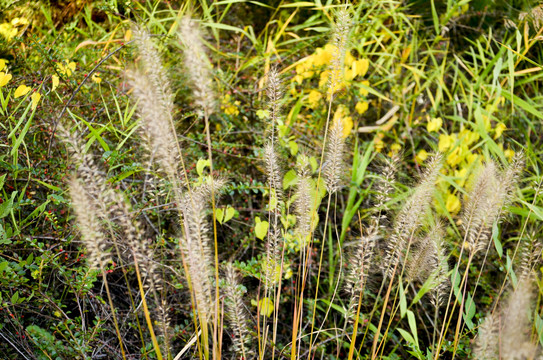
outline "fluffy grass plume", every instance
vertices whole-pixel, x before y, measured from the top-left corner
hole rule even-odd
[[[327,149],[325,154],[324,179],[328,192],[333,193],[339,190],[341,186],[340,182],[344,169],[344,160],[345,144],[343,119],[337,117],[333,122],[329,132],[329,137],[327,143]]]
[[[233,348],[237,359],[245,359],[249,360],[254,358],[254,351],[251,347],[251,338],[249,325],[249,315],[243,300],[244,294],[239,283],[239,277],[234,267],[230,262],[225,265],[224,289],[225,303],[225,313],[232,335]]]
[[[370,271],[373,259],[375,245],[378,238],[378,232],[376,228],[369,228],[366,235],[361,237],[356,243],[348,259],[344,285],[344,289],[349,299],[346,315],[348,321],[351,323],[356,315],[358,305],[361,299]]]
[[[348,10],[345,7],[341,9],[336,14],[332,37],[332,43],[335,47],[335,49],[332,60],[330,64],[329,71],[330,74],[328,78],[328,95],[331,96],[337,91],[343,79],[343,67],[345,55],[348,44],[349,34],[351,27],[351,17]]]
[[[423,174],[419,183],[415,188],[413,192],[397,215],[393,226],[392,233],[387,244],[384,261],[382,265],[383,270],[387,276],[392,277],[398,264],[405,259],[405,252],[412,242],[422,223],[422,220],[432,200],[436,181],[441,168],[442,156],[438,154],[431,158],[426,169]]]
[[[192,85],[195,102],[198,108],[200,109],[208,116],[212,114],[214,110],[214,104],[215,98],[212,85],[211,66],[204,49],[201,39],[201,34],[197,22],[192,19],[188,16],[184,16],[181,20],[178,35],[184,46],[184,63],[186,68]]]
[[[474,253],[482,250],[486,248],[489,242],[492,224],[496,221],[499,221],[503,208],[510,200],[517,183],[524,164],[522,155],[516,155],[512,162],[507,166],[505,170],[500,171],[494,161],[490,160],[486,162],[480,170],[470,191],[462,214],[462,226],[465,233],[466,245],[470,252]]]
[[[193,188],[185,194],[180,205],[183,214],[184,226],[183,228],[184,232],[181,246],[187,266],[188,273],[194,293],[197,307],[200,316],[203,321],[208,321],[212,316],[214,311],[213,300],[213,258],[210,245],[209,232],[209,226],[207,222],[207,206],[211,198],[213,192],[215,195],[219,189],[224,185],[224,180],[220,179],[213,179],[213,190],[209,182],[205,182],[201,185]]]
[[[302,242],[305,242],[311,232],[312,223],[311,225],[312,200],[314,201],[312,194],[313,182],[311,176],[311,166],[308,157],[304,155],[298,158],[297,171],[298,180],[294,196],[295,200],[294,201],[297,226],[296,231],[300,237]]]
[[[495,315],[489,314],[479,327],[478,333],[473,351],[474,359],[485,360],[495,360],[498,358],[499,328],[498,320]]]
[[[72,177],[69,182],[70,195],[72,200],[72,205],[75,212],[75,217],[81,233],[81,236],[87,250],[87,255],[89,266],[96,269],[104,269],[104,265],[111,258],[107,249],[107,242],[101,227],[98,212],[99,211],[94,205],[94,201],[88,197],[84,186],[78,178]]]
[[[531,332],[532,326],[531,319],[533,295],[533,283],[532,278],[525,278],[519,281],[517,288],[511,294],[504,309],[501,322],[502,326],[500,333],[500,354],[502,359],[509,360],[534,359],[537,352],[537,346],[531,340]]]

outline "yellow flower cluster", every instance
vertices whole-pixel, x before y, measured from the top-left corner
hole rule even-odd
[[[222,98],[221,103],[221,110],[227,115],[235,116],[239,115],[240,111],[239,112],[240,101],[236,101],[232,102],[231,100],[231,96],[228,94]]]
[[[444,174],[453,178],[458,187],[464,187],[470,175],[470,171],[474,167],[476,163],[482,161],[481,157],[478,153],[478,146],[476,146],[481,137],[479,132],[472,131],[463,126],[459,132],[450,134],[442,130],[443,119],[439,117],[428,119],[426,126],[428,132],[440,133],[438,137],[438,151],[446,155],[445,160]],[[445,207],[448,212],[452,214],[458,213],[461,209],[461,204],[457,188],[450,188],[450,183],[442,181],[440,186],[445,197]],[[486,133],[493,134],[494,139],[499,139],[507,128],[503,123],[498,123],[493,129],[488,116],[483,115],[483,121]],[[418,163],[422,163],[427,159],[429,155],[426,150],[421,150],[416,154],[415,159]],[[506,157],[511,158],[515,153],[509,149],[504,151]],[[501,143],[497,146],[504,147]]]
[[[18,34],[18,27],[26,25],[30,24],[29,23],[28,19],[27,19],[23,17],[18,17],[16,18],[15,18],[9,22],[4,23],[0,24],[0,35],[6,39],[8,41],[9,41]]]

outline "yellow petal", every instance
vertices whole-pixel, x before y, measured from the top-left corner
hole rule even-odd
[[[59,77],[56,75],[52,75],[52,91],[53,91],[58,87],[59,83]]]
[[[18,87],[15,92],[14,95],[15,98],[18,98],[27,94],[31,89],[31,88],[23,84]]]
[[[0,59],[0,71],[4,70],[5,66],[6,66],[7,60],[3,59]]]
[[[438,132],[442,125],[442,119],[439,117],[431,119],[429,122],[428,121],[427,128],[428,132]]]
[[[501,137],[502,133],[507,129],[506,125],[502,123],[500,123],[495,127],[494,131],[495,131],[494,139]]]
[[[95,83],[99,83],[101,82],[101,78],[98,76],[101,74],[97,73],[94,73],[91,78]]]
[[[364,88],[360,88],[360,94],[363,96],[367,96],[369,92]],[[370,85],[369,81],[365,80],[367,81],[362,81],[361,84],[367,87],[371,86]]]
[[[427,159],[429,155],[426,150],[422,149],[424,150],[420,150],[416,156],[416,159],[417,163],[421,164],[422,163]]]
[[[366,74],[369,66],[369,60],[367,59],[362,59],[354,62],[352,68],[354,75],[354,77],[359,76],[357,75],[363,76]]]
[[[355,110],[360,114],[362,114],[366,112],[369,106],[369,104],[368,103],[364,101],[365,102],[357,102],[357,104],[355,106]]]
[[[41,94],[38,92],[34,92],[31,97],[32,101],[32,105],[31,106],[32,110],[36,109],[37,106],[41,98]]]
[[[350,117],[345,117],[343,120],[343,137],[346,138],[350,134],[353,127],[353,121],[351,117],[349,116]]]
[[[132,33],[130,29],[128,29],[125,34],[124,37],[125,42],[126,42],[130,41],[132,37]]]
[[[456,195],[450,193],[447,195],[446,204],[446,208],[449,213],[456,213],[460,210],[461,206],[461,205],[460,201]]]
[[[0,87],[2,87],[6,85],[12,78],[12,75],[7,73],[1,72],[0,73]]]
[[[67,66],[72,72],[75,71],[76,67],[76,63],[74,62],[70,62]]]

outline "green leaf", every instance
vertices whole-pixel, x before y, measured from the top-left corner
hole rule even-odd
[[[5,175],[0,176],[0,189],[2,189],[5,181],[5,179],[7,175],[8,174],[3,174]]]
[[[255,233],[256,237],[262,240],[267,235],[269,224],[267,221],[260,221],[259,223],[258,221],[255,227]]]
[[[11,197],[9,200],[5,201],[1,204],[0,205],[0,219],[3,218],[8,215],[11,210],[13,207],[13,202],[18,191],[14,191],[11,195]]]
[[[283,182],[283,189],[287,190],[286,189],[296,184],[298,180],[295,170],[291,169],[284,175]]]
[[[233,218],[236,212],[234,208],[229,205],[230,206],[227,206],[225,215],[224,220],[224,222],[226,222]]]
[[[474,301],[470,293],[468,293],[465,305],[465,309],[464,320],[469,329],[472,330],[475,326],[472,320],[476,312],[476,306]]]
[[[401,318],[404,318],[407,312],[407,302],[404,289],[403,286],[403,285],[400,281],[400,292],[399,290],[400,296],[400,310]]]
[[[539,341],[542,347],[543,345],[543,320],[536,312],[535,321],[535,326],[537,333],[539,337]]]
[[[208,159],[199,159],[197,162],[197,167],[196,165],[198,175],[202,177],[203,171],[205,168],[210,166],[210,163]]]
[[[291,154],[294,156],[297,154],[298,150],[298,144],[294,141],[289,141],[288,145],[290,149]]]
[[[406,331],[402,329],[399,328],[397,329],[405,340],[410,344],[414,345],[415,343],[415,341],[409,332]]]
[[[499,236],[499,230],[497,222],[494,222],[493,227],[492,233],[492,237],[494,241],[494,244],[500,258],[502,258],[503,254],[503,249]]]
[[[407,315],[408,321],[410,328],[412,334],[413,334],[415,342],[416,347],[419,348],[418,341],[418,337],[417,330],[416,321],[414,313],[410,310],[407,310]]]
[[[217,221],[221,224],[223,223],[224,216],[224,212],[223,209],[219,208],[216,208],[215,211],[215,216]]]
[[[16,291],[11,298],[11,302],[12,304],[16,304],[19,298],[19,296],[18,291]]]

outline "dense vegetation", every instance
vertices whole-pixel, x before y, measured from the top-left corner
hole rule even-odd
[[[543,354],[542,180],[543,82],[543,7],[532,1],[437,0],[336,2],[332,0],[298,1],[195,0],[188,2],[129,0],[0,1],[0,358],[5,359],[355,359],[540,359]]]

